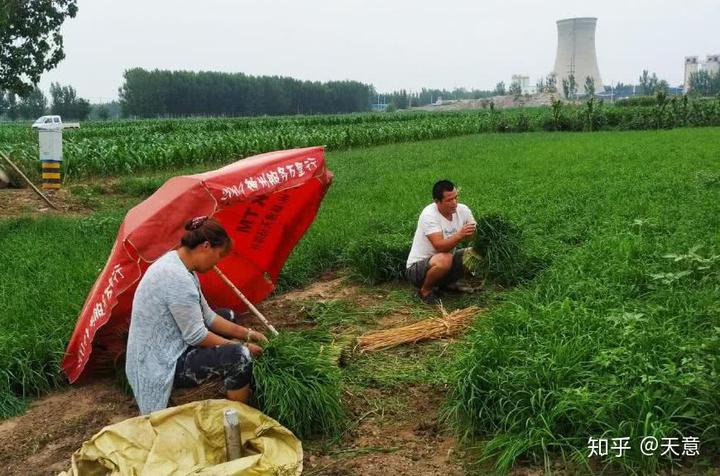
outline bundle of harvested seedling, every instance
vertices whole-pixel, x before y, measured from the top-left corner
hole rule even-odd
[[[292,431],[300,438],[320,435],[330,437],[338,435],[343,429],[346,422],[345,411],[341,401],[341,375],[338,367],[342,352],[348,347],[347,343],[333,341],[328,332],[314,330],[295,332],[285,331],[274,337],[264,347],[263,354],[253,362],[254,398],[253,405]],[[222,380],[214,379],[197,387],[175,390],[171,398],[173,406],[204,399],[221,398],[224,392]]]
[[[262,356],[255,360],[253,366],[253,375],[255,386],[254,400],[257,408],[278,421],[292,431],[299,437],[304,438],[314,435],[335,436],[343,429],[346,416],[341,400],[341,375],[337,363],[338,351],[329,334],[323,331],[313,331],[291,332],[285,331],[271,339],[264,349]]]
[[[384,349],[406,343],[414,343],[425,340],[436,339],[453,336],[465,329],[470,325],[475,315],[479,312],[480,308],[473,306],[448,313],[444,307],[440,306],[442,317],[426,319],[409,325],[370,333],[358,337],[358,343],[362,351],[371,351]]]
[[[464,254],[464,266],[476,277],[493,281],[503,286],[513,286],[524,280],[531,278],[540,268],[540,264],[538,260],[528,256],[522,249],[522,231],[508,219],[498,214],[486,214],[477,220],[476,234],[472,249]]]

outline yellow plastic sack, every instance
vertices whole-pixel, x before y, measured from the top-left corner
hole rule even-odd
[[[241,475],[245,476],[274,475],[284,476],[299,475],[302,471],[303,452],[301,443],[290,431],[256,409],[240,403],[220,399],[194,402],[134,418],[103,428],[72,455],[70,470],[60,474],[66,476],[124,475]],[[243,444],[243,457],[226,463],[224,423],[224,410],[230,408],[237,410],[240,417],[240,425]]]

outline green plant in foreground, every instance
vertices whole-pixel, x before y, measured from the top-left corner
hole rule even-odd
[[[284,332],[273,338],[265,347],[262,357],[254,361],[253,376],[255,383],[255,403],[260,410],[277,420],[301,438],[305,438],[316,435],[331,436],[338,435],[344,427],[346,419],[345,411],[341,399],[341,373],[336,364],[338,349],[331,341],[330,335],[325,332],[313,331]]]
[[[366,236],[359,240],[351,242],[346,249],[345,260],[351,271],[353,277],[367,284],[376,284],[402,278],[410,246],[410,240],[406,236],[395,233]]]
[[[539,270],[540,265],[538,261],[527,256],[522,248],[522,231],[508,219],[500,214],[487,214],[480,217],[477,221],[476,233],[472,253],[468,253],[464,264],[472,270],[476,276],[495,281],[504,286],[511,286],[530,278]]]
[[[336,335],[343,333],[343,329],[355,329],[366,326],[371,324],[380,317],[390,313],[394,308],[393,304],[387,301],[380,305],[376,306],[361,306],[351,301],[340,299],[333,299],[331,300],[309,301],[303,306],[308,320],[314,323],[321,328],[329,331]]]

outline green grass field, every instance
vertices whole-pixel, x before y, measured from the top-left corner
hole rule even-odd
[[[629,472],[649,472],[669,464],[702,460],[640,455],[638,445],[642,436],[700,438],[702,456],[720,454],[720,133],[718,128],[639,132],[488,134],[328,153],[328,161],[336,177],[313,226],[290,258],[280,279],[283,289],[305,284],[326,269],[348,267],[363,275],[362,266],[349,250],[365,249],[374,258],[405,241],[408,249],[419,210],[430,201],[430,188],[436,179],[449,178],[459,184],[461,200],[479,214],[502,212],[523,230],[527,252],[545,262],[545,269],[529,284],[480,297],[493,303],[490,312],[478,320],[468,338],[441,363],[451,390],[445,409],[448,423],[502,471],[520,460],[542,465],[560,458],[600,471],[606,465]],[[91,216],[79,218],[28,218],[0,220],[0,329],[0,413],[8,415],[22,408],[23,400],[62,382],[56,369],[85,296],[106,258],[125,210],[106,206]],[[630,437],[632,450],[623,458],[587,459],[588,438]],[[117,190],[142,197],[163,182],[161,177],[120,179]]]

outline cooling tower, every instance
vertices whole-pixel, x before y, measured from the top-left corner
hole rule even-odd
[[[558,43],[554,71],[557,78],[557,85],[558,91],[563,92],[563,80],[573,74],[577,85],[576,93],[581,95],[585,93],[584,85],[588,76],[593,78],[596,93],[604,90],[597,63],[595,44],[595,33],[597,18],[572,18],[557,21],[558,35]]]
[[[685,59],[684,84],[685,91],[688,91],[690,88],[690,84],[691,76],[698,72],[698,56],[686,56]]]

